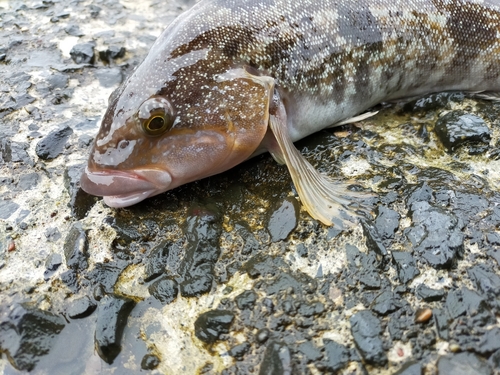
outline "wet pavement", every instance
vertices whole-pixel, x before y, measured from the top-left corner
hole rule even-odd
[[[126,209],[111,209],[79,189],[79,178],[110,94],[144,57],[156,37],[175,16],[192,5],[193,1],[14,1],[0,2],[0,231],[0,372],[7,374],[30,372],[34,374],[181,374],[291,374],[500,374],[500,105],[460,94],[435,94],[405,103],[379,106],[379,115],[352,126],[322,131],[298,143],[299,150],[322,172],[373,190],[378,195],[365,203],[373,207],[373,215],[347,230],[326,227],[309,217],[301,206],[285,167],[277,165],[269,155],[261,155],[223,174],[190,184]]]

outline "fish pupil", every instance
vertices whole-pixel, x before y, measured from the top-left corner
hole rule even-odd
[[[148,125],[149,130],[153,131],[157,131],[162,129],[165,125],[165,120],[161,117],[157,116],[153,118],[152,118],[150,122],[149,123],[149,127]]]

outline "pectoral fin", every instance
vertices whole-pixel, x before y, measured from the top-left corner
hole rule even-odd
[[[310,215],[325,224],[338,226],[342,228],[346,225],[354,224],[350,221],[359,216],[359,211],[370,212],[356,201],[356,198],[369,198],[371,194],[350,191],[347,184],[334,181],[328,177],[318,172],[300,153],[295,147],[291,140],[288,132],[286,110],[277,93],[275,93],[270,110],[269,125],[276,142],[270,151],[275,159],[284,161],[288,168],[297,191],[302,202]]]

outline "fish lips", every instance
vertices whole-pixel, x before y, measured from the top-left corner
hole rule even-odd
[[[129,206],[137,203],[151,196],[156,195],[169,189],[172,179],[169,173],[165,171],[152,169],[148,169],[129,171],[104,170],[96,171],[92,171],[87,167],[81,178],[81,188],[86,192],[92,195],[102,196],[106,205],[116,208]]]

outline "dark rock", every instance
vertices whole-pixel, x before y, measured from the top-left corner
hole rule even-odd
[[[64,185],[69,194],[70,198],[69,207],[71,208],[71,212],[74,217],[79,220],[83,219],[91,208],[94,205],[98,198],[90,195],[82,190],[80,187],[80,179],[86,164],[80,164],[67,167],[64,173]]]
[[[92,281],[92,285],[99,285],[103,288],[104,292],[112,294],[114,290],[115,285],[120,275],[124,269],[128,266],[128,262],[123,260],[118,260],[113,262],[97,263],[95,265],[87,274],[87,278]]]
[[[315,363],[319,361],[322,357],[322,354],[320,350],[310,341],[306,341],[298,345],[297,349],[306,358],[306,363]]]
[[[343,368],[348,364],[350,360],[349,351],[344,345],[339,344],[336,342],[328,339],[324,339],[324,352],[325,358],[323,363],[322,363],[325,369],[330,372],[336,373]]]
[[[438,372],[439,375],[459,374],[462,375],[492,375],[492,370],[488,363],[473,353],[459,353],[457,354],[450,354],[440,357],[437,362]]]
[[[376,268],[379,264],[374,253],[366,254],[363,253],[356,247],[347,243],[346,248],[346,252],[348,267],[354,274],[358,276],[360,282],[365,285],[369,289],[379,289],[381,286],[381,281],[379,273]]]
[[[114,216],[109,216],[104,219],[104,222],[109,225],[115,230],[117,237],[115,241],[122,246],[128,246],[131,242],[140,240],[142,236],[138,228],[137,222],[129,219],[129,217],[120,215],[116,215]]]
[[[46,78],[48,84],[51,89],[63,89],[67,87],[68,85],[68,76],[63,74],[57,73],[55,73]]]
[[[299,243],[298,245],[297,243],[296,250],[297,254],[301,257],[307,257],[308,253],[308,248],[303,243]]]
[[[272,257],[267,254],[259,253],[243,265],[242,270],[246,271],[250,278],[255,279],[261,276],[273,276],[277,274],[280,269],[287,269],[289,268],[286,264],[281,257]]]
[[[82,33],[78,25],[71,24],[66,27],[65,30],[68,35],[73,36],[80,37],[85,35],[86,34]],[[89,44],[87,43],[86,43],[84,44]],[[78,61],[77,63],[79,63]]]
[[[99,54],[100,59],[105,62],[108,63],[112,60],[124,57],[126,51],[125,47],[115,46],[117,45],[113,45],[108,47],[109,48],[104,51],[100,51]]]
[[[286,291],[295,293],[300,296],[304,293],[310,293],[316,289],[316,281],[305,274],[300,272],[291,272],[282,270],[275,278],[266,281],[263,287],[265,288],[267,295],[278,295]]]
[[[38,174],[34,172],[32,173],[24,174],[20,176],[17,186],[20,190],[24,191],[33,189],[38,184],[39,180],[40,179]]]
[[[0,219],[7,219],[14,213],[18,210],[19,206],[18,204],[9,200],[0,200]]]
[[[67,310],[68,316],[72,319],[81,319],[87,317],[93,313],[98,306],[86,296],[82,297],[74,300],[70,305]]]
[[[406,200],[406,206],[411,209],[412,204],[416,202],[431,202],[433,198],[433,190],[428,186],[425,181],[412,189],[408,195],[408,197]]]
[[[500,369],[500,350],[491,355],[489,359],[489,363],[492,368],[495,369]]]
[[[146,354],[143,358],[141,362],[141,368],[144,370],[153,370],[159,366],[160,362],[160,360],[156,355],[152,354]]]
[[[95,60],[94,45],[93,43],[82,43],[76,45],[71,49],[70,54],[73,60],[77,64],[94,64]]]
[[[248,224],[240,222],[235,225],[236,232],[241,236],[244,242],[243,248],[241,250],[241,255],[249,255],[260,249],[262,245],[260,243],[250,229]]]
[[[271,236],[271,241],[275,242],[286,239],[289,235],[297,226],[299,217],[300,207],[296,199],[291,197],[285,199],[282,203],[270,216],[267,228]]]
[[[377,254],[381,256],[387,256],[387,251],[384,244],[383,245],[382,239],[378,232],[377,227],[371,221],[361,220],[361,224],[363,229],[364,236],[366,241],[366,245],[369,251],[373,251]]]
[[[154,282],[148,287],[149,293],[157,299],[164,304],[168,304],[174,301],[177,296],[178,292],[178,286],[177,281],[166,278],[160,278]]]
[[[257,333],[256,338],[259,343],[264,343],[269,338],[270,334],[269,330],[264,328],[265,329],[260,329]]]
[[[45,280],[48,280],[60,266],[62,263],[62,256],[56,253],[49,256],[45,263],[46,269],[44,272],[44,276]]]
[[[276,342],[270,342],[265,352],[264,357],[260,366],[259,375],[292,375],[292,361],[291,354],[289,349],[284,343]]]
[[[490,354],[496,351],[500,350],[500,327],[495,327],[488,330],[482,336],[480,341],[474,349],[475,352],[481,354],[485,355],[486,354]]]
[[[411,207],[411,213],[413,222],[411,227],[407,228],[404,232],[406,236],[413,246],[432,267],[437,269],[444,268],[449,268],[455,264],[458,258],[463,253],[464,243],[463,245],[464,238],[458,220],[455,215],[437,207],[432,206],[426,202],[414,202]]]
[[[401,304],[395,294],[389,291],[384,291],[376,297],[371,307],[372,310],[381,315],[386,315],[395,311],[401,307]]]
[[[88,148],[92,143],[94,139],[95,138],[91,136],[86,134],[84,134],[78,138],[78,146],[81,148]]]
[[[417,295],[425,301],[428,302],[440,301],[445,295],[446,294],[444,290],[440,289],[438,290],[430,288],[425,285],[422,284],[417,287],[416,291]]]
[[[487,295],[497,296],[500,295],[500,277],[492,270],[488,269],[489,267],[483,264],[484,265],[477,265],[472,267],[467,270],[468,274],[478,290]]]
[[[93,4],[88,7],[89,11],[90,9],[90,14],[92,18],[94,18],[98,17],[100,12],[102,9],[102,8],[96,5]]]
[[[356,313],[350,318],[351,330],[356,346],[364,360],[368,363],[381,366],[385,365],[387,361],[387,357],[384,350],[382,341],[380,337],[382,331],[379,319],[368,310],[363,310]]]
[[[68,126],[50,133],[36,145],[36,153],[38,157],[44,160],[49,160],[55,158],[63,152],[64,148],[69,137],[73,134],[73,130]]]
[[[63,318],[34,307],[27,303],[23,303],[16,306],[11,310],[7,318],[0,323],[0,351],[6,353],[11,364],[19,371],[31,371],[35,366],[42,356],[47,355],[53,346],[55,338],[65,326],[65,322]]]
[[[74,293],[77,293],[79,289],[78,280],[77,275],[75,271],[71,269],[70,269],[60,274],[61,281]]]
[[[238,360],[242,360],[245,354],[250,350],[251,346],[247,341],[243,343],[235,346],[229,350],[228,354],[232,357],[236,358]]]
[[[447,310],[451,318],[455,319],[461,316],[466,315],[468,324],[476,330],[479,327],[485,327],[490,324],[495,324],[496,321],[494,313],[490,309],[488,305],[489,300],[486,300],[475,292],[466,288],[462,288],[462,289],[450,291],[447,296],[446,303]],[[463,347],[469,347],[475,351],[477,347],[477,343],[471,342],[472,337],[468,326],[465,330],[455,329],[455,334],[453,337],[462,342]],[[458,324],[465,322],[463,319],[457,319]]]
[[[45,230],[45,236],[49,242],[54,242],[58,241],[61,237],[61,233],[59,232],[58,228],[52,227],[50,227]]]
[[[148,282],[156,278],[164,273],[167,266],[168,261],[171,254],[175,252],[175,249],[172,249],[177,245],[169,241],[162,241],[156,246],[152,249],[149,255],[146,260],[144,280]]]
[[[234,319],[234,315],[232,312],[224,310],[211,310],[200,315],[195,322],[194,326],[195,330],[195,334],[197,338],[206,343],[211,344],[219,340],[219,335],[229,333],[229,329]]]
[[[209,292],[212,287],[214,276],[214,266],[220,254],[220,246],[219,241],[222,230],[221,216],[216,206],[211,203],[202,205],[194,203],[190,210],[185,224],[184,233],[187,239],[187,245],[185,251],[185,255],[179,267],[179,273],[181,277],[179,280],[179,284],[181,295],[185,297],[194,297]]]
[[[88,242],[86,232],[82,229],[81,223],[77,222],[71,228],[68,233],[65,240],[64,247],[63,246],[67,266],[75,271],[84,270],[88,268]]]
[[[435,131],[438,137],[448,151],[455,151],[458,147],[466,143],[483,144],[488,145],[491,137],[490,130],[483,119],[463,111],[451,111],[438,119],[435,126]]]
[[[252,309],[254,306],[257,299],[257,295],[254,291],[250,290],[248,290],[243,292],[235,298],[236,303],[239,309]]]
[[[406,283],[410,281],[415,277],[420,274],[420,272],[417,267],[413,256],[409,252],[401,251],[393,251],[391,254],[394,262],[396,266],[398,273],[398,277],[401,283]]]
[[[112,87],[119,85],[122,81],[123,79],[123,75],[121,69],[117,68],[112,68],[108,69],[102,69],[96,72],[96,75],[101,85],[102,86],[107,88]]]
[[[396,212],[384,206],[379,206],[377,210],[377,216],[375,220],[375,226],[382,240],[388,240],[392,239],[399,226],[400,215]]]
[[[121,338],[129,315],[136,303],[132,300],[112,295],[107,295],[100,301],[98,311],[95,335],[95,346],[100,357],[110,365],[114,360],[121,350]]]
[[[436,324],[437,332],[440,338],[444,340],[448,340],[450,337],[449,329],[451,320],[450,316],[448,314],[445,310],[441,309],[433,309],[432,311],[432,315]]]
[[[396,372],[392,375],[423,375],[423,371],[422,366],[419,362],[410,361],[406,363]]]

